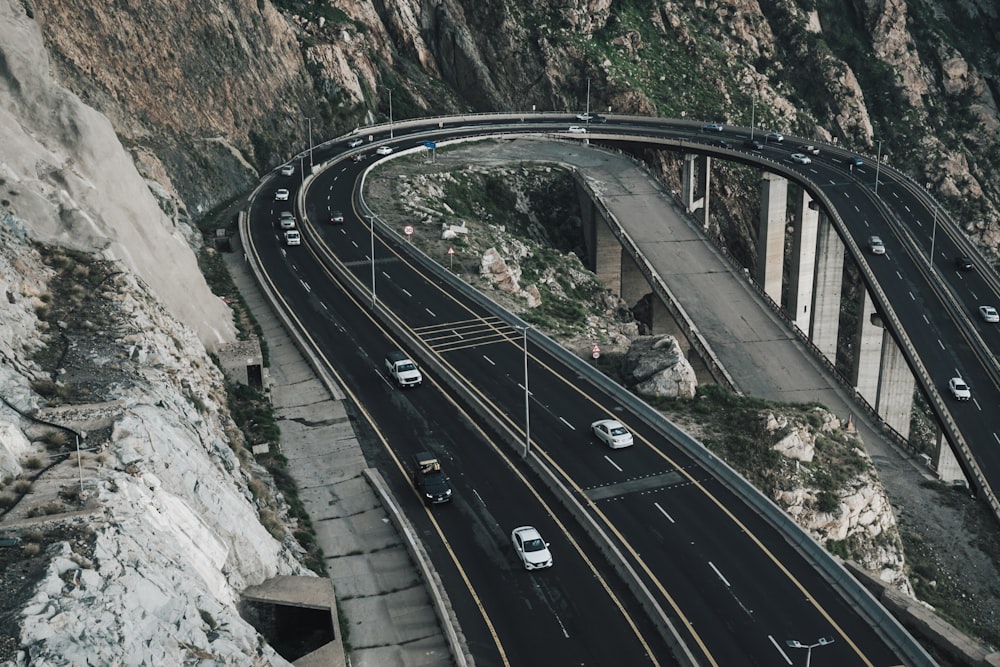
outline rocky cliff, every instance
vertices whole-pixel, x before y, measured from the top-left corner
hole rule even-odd
[[[834,140],[866,153],[880,152],[946,201],[960,223],[991,252],[1000,245],[997,140],[997,7],[988,1],[909,3],[899,0],[693,0],[647,3],[565,0],[517,4],[508,0],[361,0],[336,4],[234,0],[208,5],[179,0],[115,3],[0,1],[0,278],[6,298],[0,300],[0,463],[3,505],[17,503],[23,561],[4,551],[4,615],[0,616],[0,658],[16,664],[57,661],[115,664],[126,654],[151,665],[196,661],[249,664],[282,663],[235,612],[235,593],[246,584],[301,570],[292,552],[261,526],[267,498],[225,410],[221,381],[205,349],[234,336],[229,309],[205,286],[195,258],[203,237],[193,224],[253,187],[260,175],[307,146],[309,128],[317,141],[388,116],[390,99],[396,119],[462,109],[594,109],[718,120]],[[721,234],[749,239],[753,218],[737,206],[754,184],[736,171],[717,178],[732,218],[716,222]],[[870,533],[878,499],[860,489],[842,500],[852,524],[833,535]],[[82,486],[66,462],[74,433],[86,433]],[[666,179],[675,177],[675,163],[649,155]],[[540,271],[538,285],[558,286]],[[31,481],[40,468],[49,482]]]

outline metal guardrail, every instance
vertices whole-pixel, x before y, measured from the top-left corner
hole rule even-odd
[[[797,547],[827,580],[860,610],[891,644],[905,656],[909,665],[936,665],[933,660],[891,614],[821,546],[806,533],[782,510],[738,473],[656,410],[630,392],[620,387],[614,392],[617,399],[630,408],[650,426],[683,450],[734,491],[751,507],[767,518],[792,545]],[[360,209],[378,223],[383,231],[399,238],[399,245],[421,260],[421,266],[497,317],[521,327],[529,325],[504,309],[400,237],[398,231],[383,224],[369,208],[360,194],[358,201]],[[605,376],[583,360],[534,329],[533,342],[544,347],[547,353],[567,364],[581,379],[607,392],[608,383]],[[534,466],[548,483],[554,481],[547,466],[533,456]],[[515,449],[520,446],[517,436],[511,432],[509,445]],[[423,359],[436,363],[429,351],[421,349]],[[578,515],[582,526],[590,532],[589,520]],[[607,537],[591,534],[599,545]],[[496,415],[488,413],[483,416],[495,419]],[[363,178],[358,190],[363,191]]]

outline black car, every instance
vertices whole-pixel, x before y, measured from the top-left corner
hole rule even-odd
[[[764,149],[764,144],[756,139],[748,139],[744,141],[744,147],[751,150],[760,151]]]
[[[730,149],[732,145],[728,141],[721,139],[711,141],[711,145],[723,148]]]
[[[342,212],[338,210],[333,210],[331,216],[330,220],[332,224],[344,224],[344,216]]]
[[[607,118],[604,116],[595,114],[591,118],[589,122],[599,124],[603,124],[607,122]]]
[[[974,263],[970,257],[966,256],[957,256],[954,261],[955,268],[962,271],[972,271],[974,268]]]

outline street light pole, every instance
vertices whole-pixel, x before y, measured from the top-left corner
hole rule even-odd
[[[371,291],[372,309],[375,310],[376,300],[375,266],[374,247],[374,214],[369,216],[371,245],[370,249],[371,267]]]
[[[928,259],[929,265],[933,270],[933,258],[935,242],[936,232],[936,228],[937,210],[935,205],[933,212],[933,223],[931,244],[930,249],[930,253]]]
[[[388,87],[384,87],[389,91],[389,115],[390,135],[390,139],[394,138],[393,129],[393,123],[392,100],[392,89]]]
[[[310,169],[311,174],[314,165],[313,164],[313,146],[311,125],[312,117],[307,118],[308,124],[309,149]]]
[[[882,140],[878,140],[878,155],[876,165],[876,170],[874,190],[875,195],[879,194],[878,193],[878,189],[880,168],[881,158],[881,152]]]
[[[754,136],[755,114],[755,101],[756,99],[754,95],[752,98],[752,108],[750,130],[750,141],[753,141]]]
[[[587,117],[589,124],[590,116],[589,112],[590,96],[590,80],[588,77],[587,82],[587,88],[586,105],[585,114]]]
[[[791,648],[806,649],[807,651],[807,656],[806,667],[810,667],[811,659],[811,652],[813,648],[834,643],[834,639],[831,637],[821,637],[814,643],[809,645],[805,645],[796,640],[787,640],[786,645]]]
[[[523,330],[523,363],[524,379],[525,401],[525,427],[524,458],[528,458],[530,451],[530,397],[528,381],[528,369],[527,336],[529,327],[526,324]]]

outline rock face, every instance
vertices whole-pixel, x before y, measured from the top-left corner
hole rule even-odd
[[[48,77],[52,67],[37,23],[25,17],[21,4],[0,0],[0,22],[17,40],[4,39],[0,46],[0,119],[0,224],[18,235],[29,228],[33,239],[100,253],[141,277],[178,318],[197,331],[205,344],[212,345],[234,338],[231,310],[208,290],[189,243],[198,238],[187,225],[165,214],[107,119]]]
[[[765,424],[765,431],[779,436],[772,449],[795,463],[781,487],[774,495],[775,502],[791,515],[799,525],[821,544],[831,548],[831,543],[848,543],[851,558],[884,581],[913,597],[913,590],[906,577],[903,553],[895,516],[872,464],[859,442],[851,444],[851,456],[863,463],[854,467],[859,471],[833,491],[833,501],[829,509],[821,506],[821,493],[814,480],[832,476],[822,472],[822,466],[839,464],[832,461],[817,462],[816,457],[817,439],[841,432],[841,424],[835,416],[821,408],[813,408],[810,423],[792,421],[780,413],[768,412],[761,417]]]
[[[625,383],[641,395],[671,398],[693,398],[697,387],[697,381],[694,370],[684,356],[676,338],[669,335],[641,336],[633,340],[622,362]]]
[[[133,274],[120,271],[108,276],[80,316],[85,322],[65,321],[52,331],[38,316],[47,305],[70,297],[54,298],[55,271],[42,262],[42,254],[10,222],[0,230],[0,283],[6,296],[0,300],[0,393],[8,402],[0,405],[0,498],[8,508],[17,494],[28,493],[4,515],[1,530],[22,540],[18,548],[5,550],[5,566],[0,572],[0,663],[7,665],[66,664],[185,664],[197,659],[219,664],[287,665],[237,613],[238,594],[247,586],[281,574],[305,574],[293,551],[261,525],[265,508],[251,483],[252,459],[238,455],[242,441],[226,410],[222,376],[190,328],[177,321]],[[99,402],[54,406],[36,391],[52,377],[35,359],[52,338],[70,343],[51,398],[82,387]],[[84,437],[82,465],[50,453],[65,431],[48,425],[67,427]],[[68,265],[67,274],[85,276],[82,265]],[[51,462],[55,465],[36,480],[34,470]],[[62,451],[74,451],[71,436]],[[72,295],[76,285],[63,287]]]

